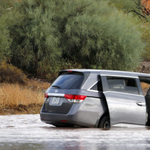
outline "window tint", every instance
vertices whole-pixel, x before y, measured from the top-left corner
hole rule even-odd
[[[94,87],[93,85],[90,90],[99,91],[103,91],[102,86],[101,80],[99,80],[95,85],[94,83]]]
[[[111,77],[107,77],[107,79],[109,90],[115,91],[128,93],[135,94],[139,94],[138,89],[136,84],[136,80],[132,78],[125,78]]]
[[[80,88],[83,81],[84,77],[83,75],[75,74],[64,74],[59,76],[58,77],[54,82],[51,87],[52,88],[69,89],[78,89]]]

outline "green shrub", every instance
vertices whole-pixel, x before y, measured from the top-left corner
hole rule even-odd
[[[80,67],[79,64],[84,68],[95,68],[125,70],[131,70],[136,67],[141,59],[141,55],[145,45],[141,39],[142,33],[141,33],[139,21],[134,18],[131,13],[127,14],[110,5],[110,1],[102,0],[98,1],[94,0],[32,0],[23,0],[14,4],[13,5],[13,9],[8,13],[4,13],[0,19],[7,18],[7,22],[4,27],[9,31],[7,39],[8,45],[10,51],[3,54],[7,54],[12,64],[35,75],[37,74],[48,78],[51,80],[58,72],[64,66],[73,68],[74,67]],[[77,64],[74,66],[73,63]]]
[[[120,10],[124,11],[125,13],[129,13],[129,12],[134,14],[136,17],[138,14],[142,14],[142,9],[141,11],[142,5],[141,4],[141,0],[131,0],[133,1],[129,0],[109,0],[110,3],[108,3],[116,7]]]
[[[61,21],[59,24],[61,29],[62,37],[63,37],[60,42],[63,49],[63,53],[66,58],[82,64],[82,67],[87,68],[99,68],[108,69],[127,70],[131,70],[138,65],[145,45],[141,39],[142,34],[140,30],[140,26],[139,21],[133,18],[132,14],[126,14],[107,4],[107,1],[92,1],[71,1],[67,2],[60,6],[58,10],[63,11],[63,15],[59,16]],[[65,9],[61,10],[61,8],[62,7]],[[66,8],[71,8],[69,10]]]
[[[142,57],[144,61],[150,61],[150,25],[149,21],[146,25],[145,23],[142,32],[143,30],[143,34],[142,39],[146,44],[145,51],[143,52]]]
[[[37,71],[37,76],[41,78],[45,78],[49,81],[47,82],[51,82],[52,83],[56,78],[57,77],[60,70],[71,69],[81,69],[82,67],[81,65],[75,62],[73,62],[62,59],[63,60],[54,61],[42,62],[40,63],[38,68]]]

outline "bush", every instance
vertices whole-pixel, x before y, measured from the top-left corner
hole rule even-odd
[[[3,18],[7,18],[8,22],[4,27],[9,31],[8,36],[6,41],[8,42],[10,53],[7,53],[10,59],[12,64],[35,75],[46,76],[49,80],[53,80],[53,79],[61,68],[68,67],[75,68],[73,67],[94,68],[112,69],[123,70],[131,70],[138,65],[145,45],[141,39],[142,34],[141,34],[139,22],[133,18],[131,14],[126,14],[112,6],[109,1],[99,0],[101,1],[93,0],[83,0],[85,1],[77,0],[27,0],[23,0],[20,2],[15,2],[12,10],[8,13],[4,13]],[[77,65],[72,65],[75,61]]]
[[[142,59],[145,61],[150,61],[150,26],[149,22],[150,22],[149,16],[150,14],[149,7],[149,3],[150,1],[144,0],[136,0],[132,1],[128,0],[124,1],[125,0],[109,0],[111,4],[115,6],[119,9],[124,10],[124,12],[129,13],[131,13],[140,18],[142,23],[142,38],[143,42],[147,45],[145,47],[142,55]]]
[[[135,16],[137,16],[142,15],[142,11],[143,5],[141,4],[141,0],[131,0],[133,1],[129,0],[125,0],[127,1],[121,0],[109,0],[110,4],[115,6],[116,7],[120,10],[122,10],[126,13],[131,13]]]
[[[107,1],[92,1],[85,1],[70,1],[64,2],[64,5],[61,5],[58,10],[62,11],[60,17],[61,23],[59,23],[61,30],[62,38],[60,42],[63,49],[63,56],[69,59],[79,63],[85,68],[99,68],[108,69],[127,70],[131,70],[138,65],[145,45],[141,39],[142,33],[139,31],[140,27],[139,21],[133,18],[131,14],[125,14],[122,12],[111,6],[109,6]],[[62,10],[61,7],[65,8]],[[69,10],[66,8],[71,8]]]
[[[55,9],[53,5],[54,1],[50,1],[48,0],[44,1],[38,0],[22,0],[22,2],[16,2],[14,6],[16,9],[11,12],[14,16],[14,22],[13,24],[9,26],[10,35],[13,40],[11,43],[11,63],[18,67],[28,71],[30,73],[34,74],[38,73],[36,71],[40,62],[49,60],[53,59],[54,60],[59,59],[61,55],[61,50],[58,46],[59,42],[59,32],[57,28],[57,24],[53,23],[53,18],[55,14],[54,9]]]
[[[75,68],[73,69],[77,68],[76,69],[78,68],[79,69],[83,67],[79,64],[75,62],[71,62],[70,60],[70,62],[66,60],[63,59],[60,61],[61,60],[55,61],[41,62],[39,65],[38,69],[37,70],[37,77],[44,78],[45,78],[49,81],[47,82],[51,82],[52,83],[56,78],[57,77],[60,70],[70,69]]]
[[[10,33],[8,32],[10,32],[8,28],[9,24],[10,26],[9,21],[11,22],[11,17],[5,13],[6,14],[1,15],[3,14],[0,14],[0,62],[4,61],[2,60],[8,60],[6,59],[12,57],[10,56],[11,52],[10,47],[12,40],[10,37]]]
[[[10,64],[7,64],[4,60],[0,65],[0,82],[3,83],[1,82],[14,83],[18,83],[25,84],[26,82],[26,76],[21,70],[14,66]]]
[[[145,51],[143,52],[142,57],[144,61],[150,61],[150,24],[148,21],[148,23],[144,25],[143,32],[142,40],[146,43]]]

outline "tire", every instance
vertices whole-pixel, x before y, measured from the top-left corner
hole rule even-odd
[[[150,114],[148,112],[148,118],[147,119],[146,126],[150,127]]]
[[[73,127],[73,125],[68,124],[64,125],[66,124],[62,125],[64,124],[51,124],[54,125],[56,127],[60,128]]]
[[[99,128],[109,129],[110,127],[110,118],[108,116],[104,116],[100,121],[99,126]]]

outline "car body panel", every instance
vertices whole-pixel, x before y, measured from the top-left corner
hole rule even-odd
[[[120,123],[138,124],[145,125],[147,117],[146,116],[146,107],[145,98],[141,87],[140,80],[147,80],[150,84],[150,75],[148,74],[132,72],[121,71],[103,70],[81,69],[70,69],[68,70],[60,71],[59,75],[62,75],[68,72],[68,73],[74,74],[72,73],[79,74],[83,74],[84,78],[79,89],[62,89],[57,87],[52,87],[53,84],[48,88],[46,92],[49,98],[46,98],[40,113],[41,119],[43,122],[55,125],[60,125],[64,126],[69,125],[76,125],[90,127],[98,127],[100,121],[103,116],[107,114],[110,118],[111,125],[114,125]],[[113,77],[120,77],[131,78],[135,79],[137,88],[138,88],[138,93],[128,93],[113,91],[109,90],[106,76]],[[84,95],[87,97],[80,103],[71,103],[63,96],[66,94],[80,95]],[[102,87],[100,92],[98,88],[96,89],[91,88],[98,84],[100,80],[102,83]],[[52,104],[52,99],[58,99],[60,100],[58,104]]]
[[[112,125],[119,123],[139,124],[144,125],[145,125],[146,119],[146,107],[145,105],[141,106],[137,104],[140,102],[144,102],[144,97],[140,95],[136,95],[124,93],[122,93],[111,91],[105,91],[104,94],[107,100],[107,103],[109,111],[111,124]]]
[[[119,123],[125,123],[138,124],[145,125],[146,119],[146,108],[145,99],[143,95],[140,91],[139,94],[134,94],[119,92],[115,91],[111,91],[109,90],[107,81],[106,77],[110,77],[111,76],[108,74],[101,74],[102,78],[103,90],[104,95],[105,95],[108,107],[110,116],[110,121],[112,126],[113,125]],[[139,81],[137,76],[123,76],[123,78],[131,78],[135,79],[137,85],[139,86],[139,84],[137,84]],[[113,77],[120,77],[120,75],[111,75]],[[142,103],[142,105],[139,105],[139,103]],[[138,90],[139,92],[139,87]]]
[[[99,100],[99,98],[91,98],[87,97],[86,100],[81,103],[75,104],[73,104],[69,112],[66,114],[55,113],[41,112],[41,120],[47,123],[56,124],[71,124],[84,126],[95,127],[97,124],[99,120],[99,116],[100,116],[104,113],[105,109],[103,102],[103,98],[102,100]],[[65,120],[67,122],[62,122]]]

